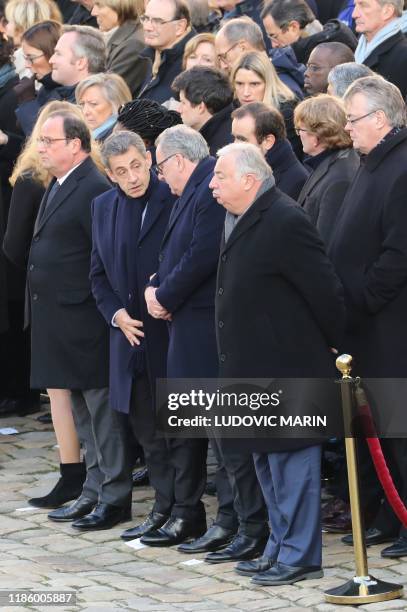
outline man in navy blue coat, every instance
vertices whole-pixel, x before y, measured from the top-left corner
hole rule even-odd
[[[166,441],[155,437],[154,412],[153,403],[155,379],[166,375],[166,357],[168,345],[168,334],[166,322],[148,317],[144,299],[144,288],[157,267],[159,250],[174,200],[167,185],[159,180],[151,170],[151,156],[146,150],[142,139],[135,133],[124,131],[111,135],[104,143],[103,158],[107,173],[116,186],[94,200],[92,208],[93,222],[93,245],[91,265],[92,290],[99,309],[110,326],[110,400],[113,410],[128,414],[133,431],[143,447],[151,483],[155,490],[155,503],[152,511],[142,524],[123,533],[123,539],[133,539],[166,522],[173,504],[173,492],[174,472],[170,465]]]
[[[166,129],[158,138],[156,155],[158,171],[169,184],[172,192],[179,197],[173,209],[160,251],[158,270],[146,292],[147,308],[152,317],[168,319],[170,337],[167,364],[167,378],[216,378],[218,371],[215,330],[214,305],[217,264],[221,234],[224,221],[224,212],[212,197],[209,187],[215,160],[209,156],[208,146],[201,134],[183,124]],[[205,510],[201,500],[206,480],[206,459],[207,441],[200,439],[178,439],[171,441],[171,457],[178,470],[178,484],[184,498],[183,506],[176,497],[171,519],[166,525],[142,538],[142,542],[150,545],[165,546],[180,543],[189,537],[200,537],[206,530]]]

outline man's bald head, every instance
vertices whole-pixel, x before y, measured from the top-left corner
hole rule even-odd
[[[311,53],[308,61],[305,76],[304,87],[308,95],[315,95],[319,93],[326,93],[328,86],[328,74],[333,67],[340,64],[354,61],[354,55],[351,49],[343,43],[337,42],[322,43],[316,46]]]

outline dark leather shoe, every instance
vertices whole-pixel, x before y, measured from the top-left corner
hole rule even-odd
[[[237,534],[230,544],[230,545],[223,549],[222,551],[210,553],[205,557],[205,561],[209,563],[221,563],[235,561],[254,559],[262,554],[267,543],[268,537],[256,538],[240,534]]]
[[[257,585],[262,586],[287,585],[303,580],[322,578],[323,576],[323,572],[320,566],[299,567],[295,567],[276,562],[271,568],[263,572],[256,574],[251,578],[251,582]]]
[[[207,528],[206,519],[198,522],[171,516],[161,528],[151,531],[140,539],[141,543],[151,546],[158,546],[163,547],[172,546],[183,542],[188,539],[194,539],[199,537],[205,533]]]
[[[381,551],[381,556],[385,558],[397,558],[407,556],[407,537],[400,536],[391,546],[387,547]]]
[[[165,524],[169,517],[160,513],[156,512],[151,512],[143,522],[135,527],[127,529],[121,534],[121,538],[126,541],[136,539],[141,537],[153,530],[159,528]]]
[[[89,531],[104,530],[112,528],[117,524],[131,519],[131,506],[117,506],[105,503],[98,503],[92,512],[72,523],[72,527],[82,531]]]
[[[218,550],[227,546],[231,542],[234,537],[236,532],[232,530],[226,529],[221,526],[213,524],[206,532],[203,536],[191,542],[181,544],[178,548],[179,551],[185,553],[200,553]]]
[[[333,498],[322,507],[321,513],[322,523],[326,520],[331,520],[339,515],[350,512],[350,505],[339,498]]]
[[[336,516],[327,518],[322,521],[322,530],[331,533],[348,533],[352,531],[352,526],[351,515],[350,510],[349,512],[345,512]]]
[[[398,534],[387,534],[376,528],[373,527],[366,530],[365,534],[365,538],[366,546],[369,546],[383,543],[392,542],[396,539]],[[353,546],[353,535],[351,534],[342,538],[341,540],[345,545]]]
[[[97,502],[81,495],[73,504],[59,508],[53,511],[48,514],[48,518],[54,521],[59,522],[66,522],[75,520],[83,517],[90,513],[94,508],[96,506]]]
[[[144,486],[149,484],[149,480],[148,469],[147,467],[144,467],[138,470],[137,470],[132,473],[132,479],[133,487]]]
[[[48,412],[44,414],[37,417],[37,421],[43,424],[51,424],[52,422],[52,417],[50,412]]]
[[[235,570],[238,574],[246,576],[252,576],[258,573],[263,572],[271,568],[275,564],[275,559],[264,556],[257,559],[248,561],[241,561],[236,565]]]

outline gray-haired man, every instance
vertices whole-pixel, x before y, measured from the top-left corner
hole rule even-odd
[[[162,526],[170,514],[173,502],[174,470],[170,467],[166,441],[155,436],[154,409],[153,402],[156,377],[165,377],[168,336],[166,322],[149,317],[144,303],[144,289],[158,265],[158,253],[174,200],[167,185],[159,180],[155,173],[151,171],[151,157],[139,135],[126,131],[120,131],[110,136],[104,143],[102,157],[107,172],[115,187],[94,201],[92,209],[93,222],[92,227],[93,245],[91,265],[92,290],[99,309],[110,327],[110,365],[109,382],[111,407],[115,410],[129,415],[129,421],[135,435],[143,447],[151,483],[155,491],[155,502],[152,512],[141,524],[124,532],[122,538],[126,540],[140,537],[150,530]]]
[[[336,346],[340,340],[344,312],[339,282],[326,255],[320,238],[303,211],[291,199],[276,188],[270,167],[256,146],[238,143],[220,149],[211,185],[216,198],[227,210],[224,238],[221,247],[216,296],[216,326],[221,378],[319,378],[332,377],[335,371],[330,348]],[[257,585],[278,585],[321,576],[320,473],[320,447],[311,439],[265,438],[260,430],[254,439],[223,441],[226,448],[232,446],[252,451],[257,474],[267,505],[272,533],[259,560],[240,562],[237,566],[238,573],[251,576]]]

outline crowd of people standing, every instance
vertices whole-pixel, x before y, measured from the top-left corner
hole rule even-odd
[[[273,378],[336,378],[335,355],[344,351],[353,354],[359,375],[372,379],[407,377],[404,318],[407,296],[406,142],[407,46],[403,0],[241,0],[0,0],[0,357],[1,363],[0,416],[33,413],[40,410],[40,392],[47,392],[60,455],[60,480],[49,494],[29,500],[32,506],[50,509],[49,520],[70,523],[78,532],[108,529],[131,518],[133,468],[138,456],[145,457],[145,475],[154,491],[154,507],[142,523],[124,531],[121,538],[159,547],[178,545],[181,554],[206,553],[206,563],[237,562],[236,571],[259,585],[281,585],[322,576],[322,529],[348,533],[351,522],[345,469],[337,470],[333,499],[321,509],[321,444],[312,439],[257,438],[245,440],[158,436],[155,409],[156,379]],[[371,522],[366,537],[368,544],[391,542],[381,553],[386,558],[407,556],[407,535],[386,501],[361,440],[362,509]],[[385,440],[384,452],[402,498],[407,502],[407,441],[402,438]],[[219,506],[213,523],[208,526],[203,497],[207,483],[208,444],[216,459],[215,489]]]

